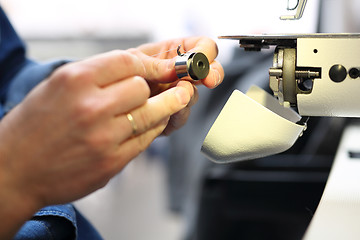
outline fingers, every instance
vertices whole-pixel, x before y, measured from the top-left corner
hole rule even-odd
[[[134,110],[131,113],[136,122],[138,129],[138,134],[142,133],[156,125],[161,121],[170,117],[170,116],[184,108],[189,102],[191,98],[189,91],[183,87],[174,87],[160,94],[149,99],[147,103],[141,107]]]
[[[181,45],[181,51],[184,52],[192,51],[195,52],[203,52],[208,58],[211,63],[214,60],[218,54],[218,49],[216,43],[211,39],[207,37],[191,37],[187,38],[182,38],[164,41],[162,42],[145,44],[138,47],[137,49],[149,56],[157,55],[157,57],[161,55],[161,58],[172,58],[177,55],[176,50],[179,45]]]
[[[190,94],[191,98],[190,102],[187,105],[187,107],[190,107],[194,105],[197,101],[199,96],[198,95],[197,88],[191,82],[187,81],[179,81],[176,86],[181,87],[183,87],[187,89]]]
[[[145,76],[145,69],[143,64],[141,60],[136,56],[127,51],[116,50],[106,53],[97,55],[93,57],[80,62],[74,63],[68,65],[74,65],[77,67],[73,70],[78,73],[87,73],[86,77],[91,77],[98,86],[103,87],[126,78],[134,76]]]
[[[120,145],[116,152],[112,158],[112,166],[111,168],[113,173],[111,174],[113,175],[117,174],[120,170],[124,168],[127,163],[138,155],[146,149],[153,141],[157,137],[162,133],[167,124],[166,118],[157,125],[143,133],[127,140],[127,141]]]
[[[218,49],[216,43],[209,38],[203,37],[195,37],[191,38],[178,39],[159,43],[145,44],[136,49],[131,49],[130,51],[141,59],[144,65],[146,71],[145,76],[147,80],[159,83],[166,83],[176,81],[177,77],[175,71],[175,64],[176,50],[170,50],[181,44],[181,52],[201,52],[205,54],[211,64],[210,67],[210,71],[207,77],[200,82],[205,85],[205,86],[212,89],[219,85],[223,81],[224,75],[224,71],[220,63],[214,60],[218,54]],[[160,53],[157,51],[162,51],[167,54],[156,55],[156,57],[152,57],[153,54]]]
[[[166,83],[176,81],[177,77],[175,71],[175,62],[176,50],[168,52],[160,58],[148,54],[150,54],[177,46],[178,44],[182,44],[182,48],[186,51],[203,52],[209,60],[213,69],[219,71],[210,72],[210,77],[203,82],[206,87],[213,88],[221,82],[224,74],[221,65],[214,60],[218,53],[216,42],[208,38],[200,37],[198,38],[187,38],[175,40],[154,44],[148,44],[141,46],[137,49],[131,49],[127,51],[122,51],[118,50],[98,55],[83,61],[66,65],[66,76],[72,75],[77,78],[90,79],[100,87],[104,87],[129,77],[134,76],[143,76],[146,80],[161,83]]]
[[[205,79],[201,80],[202,84],[208,88],[212,89],[216,87],[221,84],[224,78],[224,72],[223,68],[221,64],[215,60],[215,61],[212,62],[210,66],[210,70],[208,75]]]
[[[162,135],[167,136],[171,134],[174,131],[180,128],[186,123],[191,111],[191,107],[187,106],[187,107],[181,110],[170,117],[168,125],[166,127],[162,133]]]
[[[161,43],[163,42],[159,42],[155,43],[148,43],[138,46],[136,49],[140,51],[146,55],[149,56],[159,56],[164,52],[166,53],[169,49],[167,51],[167,45],[165,46]]]
[[[149,81],[155,81],[158,83],[166,83],[171,82],[177,80],[177,77],[175,71],[175,58],[167,59],[162,59],[149,56],[137,49],[131,49],[127,51],[129,51],[140,58],[143,64],[145,69],[145,73],[144,78]]]
[[[189,51],[196,52],[200,52],[204,53],[207,57],[210,63],[214,61],[218,54],[218,49],[217,45],[212,39],[205,37],[196,37],[194,38],[186,38],[184,41],[184,49],[187,53]]]
[[[146,81],[146,80],[141,77],[135,76],[136,77],[131,77],[121,81],[114,83],[103,89],[102,97],[103,101],[109,101],[109,109],[111,116],[116,116],[128,112],[133,109],[137,108],[146,103],[147,100],[150,96],[150,90],[149,86]]]
[[[119,144],[123,142],[133,135],[134,125],[136,125],[137,137],[143,134],[159,124],[161,122],[170,118],[170,116],[174,114],[187,106],[191,100],[193,93],[193,89],[190,93],[187,87],[179,86],[170,89],[166,91],[148,99],[146,103],[140,107],[135,109],[130,112],[134,122],[129,121],[129,120],[125,113],[119,116],[114,119],[113,127],[114,131],[119,132],[118,140]]]
[[[150,99],[148,103],[140,108],[132,111],[131,114],[134,120],[138,130],[138,134],[132,137],[124,138],[119,146],[117,153],[113,156],[112,161],[114,174],[120,170],[132,159],[147,148],[156,137],[163,133],[165,135],[182,126],[186,121],[190,113],[190,107],[197,101],[198,97],[197,91],[192,84],[186,81],[180,81],[177,86],[162,93]],[[125,115],[117,117],[114,121],[115,124],[124,126],[116,131],[125,131],[127,136],[131,136],[132,132],[132,127],[130,122]],[[175,94],[181,94],[183,97],[176,97]]]
[[[183,109],[176,113],[171,116],[169,121],[168,124],[164,130],[162,134],[166,136],[173,132],[174,131],[180,128],[186,123],[191,111],[191,107],[198,101],[198,97],[199,97],[197,89],[194,85],[187,81],[180,81],[177,86],[182,86],[187,88],[188,89],[193,93],[190,101],[187,106]]]

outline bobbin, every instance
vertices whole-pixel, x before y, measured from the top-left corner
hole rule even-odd
[[[209,72],[209,62],[207,58],[204,53],[198,52],[189,52],[181,54],[180,49],[181,45],[179,45],[177,49],[177,53],[178,55],[175,64],[175,70],[178,77],[180,79],[187,77],[189,77],[193,80],[200,80],[206,78]]]

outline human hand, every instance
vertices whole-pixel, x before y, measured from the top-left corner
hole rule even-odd
[[[70,202],[86,195],[103,186],[131,160],[148,146],[166,127],[170,116],[188,105],[192,94],[183,83],[151,98],[148,84],[144,79],[145,69],[138,57],[125,51],[114,51],[82,61],[65,65],[57,70],[46,80],[30,92],[23,102],[6,115],[0,123],[0,189],[0,212],[6,211],[14,218],[14,212],[21,214],[28,213],[23,221],[39,208],[47,205]],[[136,121],[137,129],[135,136],[127,115],[130,111]],[[28,212],[18,207],[28,206]]]
[[[151,95],[153,96],[170,89],[175,86],[185,86],[189,91],[194,92],[191,100],[187,107],[173,115],[171,117],[168,125],[164,131],[164,134],[167,135],[184,125],[190,113],[190,108],[197,102],[198,98],[196,85],[202,84],[211,89],[216,87],[223,81],[224,75],[224,71],[220,63],[218,63],[215,59],[218,53],[217,44],[212,40],[205,37],[194,37],[190,38],[184,38],[155,43],[144,44],[135,49],[128,50],[139,57],[145,66],[145,74],[144,78],[148,81],[151,91]],[[199,81],[189,81],[179,80],[175,72],[175,58],[177,55],[176,49],[180,44],[181,46],[180,52],[203,52],[207,57],[210,64],[210,71],[207,77]]]
[[[187,119],[188,109],[197,99],[196,89],[189,81],[177,81],[173,67],[163,72],[163,64],[174,59],[159,61],[166,56],[158,56],[158,61],[151,62],[151,57],[145,59],[137,52],[136,56],[130,51],[114,51],[82,61],[65,65],[57,70],[46,80],[31,91],[24,101],[7,114],[0,123],[0,205],[0,215],[8,218],[0,230],[0,237],[5,236],[3,230],[8,234],[15,233],[16,229],[38,209],[47,205],[71,202],[88,194],[103,186],[132,159],[148,147],[155,137],[162,133],[167,133],[181,125]],[[210,71],[209,77],[202,81],[205,86],[212,88],[222,81],[223,72],[220,64],[214,63],[213,69],[218,69],[218,74],[214,71]],[[196,39],[182,41],[185,50],[191,47],[198,47],[200,51],[205,52],[212,41]],[[212,50],[207,53],[211,63],[215,55],[215,48],[212,44]],[[150,45],[139,47],[145,56],[148,48],[155,50]],[[136,130],[127,115],[130,111],[135,120]],[[179,43],[174,41],[174,46]]]

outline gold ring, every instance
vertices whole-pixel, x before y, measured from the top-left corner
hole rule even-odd
[[[132,134],[135,135],[136,135],[138,129],[137,128],[136,122],[135,121],[133,117],[129,112],[127,115],[126,115],[128,119],[131,124],[132,128]]]

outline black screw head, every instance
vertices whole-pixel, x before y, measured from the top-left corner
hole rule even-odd
[[[347,71],[345,67],[344,66],[340,64],[336,64],[331,67],[329,71],[329,76],[332,81],[336,82],[340,82],[344,81],[347,75]]]

